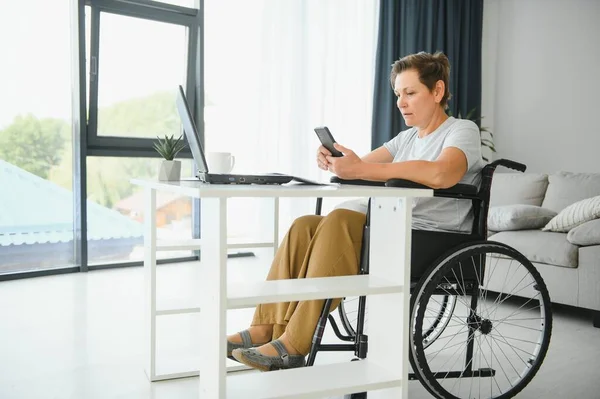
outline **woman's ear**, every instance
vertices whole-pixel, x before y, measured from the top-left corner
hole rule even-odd
[[[434,90],[434,98],[437,103],[440,103],[442,99],[445,92],[445,84],[442,80],[438,80],[436,83]]]

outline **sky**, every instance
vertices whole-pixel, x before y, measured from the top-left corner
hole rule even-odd
[[[69,0],[43,1],[42,0],[22,1],[0,0],[0,51],[2,55],[0,62],[0,129],[6,127],[18,113],[30,112],[39,116],[52,116],[64,118],[70,118],[70,27]]]

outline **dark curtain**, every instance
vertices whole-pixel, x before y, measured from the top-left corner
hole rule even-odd
[[[396,106],[396,101],[389,79],[392,64],[396,60],[404,56],[421,51],[429,52],[442,51],[448,56],[450,63],[450,93],[453,95],[448,105],[452,115],[465,117],[469,111],[475,110],[470,119],[476,119],[479,125],[481,102],[481,54],[483,11],[483,0],[380,0],[379,23],[373,109],[372,134],[372,148],[375,149],[407,128]]]

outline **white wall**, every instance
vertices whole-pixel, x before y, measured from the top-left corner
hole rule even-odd
[[[484,0],[483,49],[483,82],[482,101],[483,125],[490,127],[494,134],[497,152],[493,159],[507,158],[526,163],[530,172],[553,172],[561,170],[580,172],[600,172],[600,0]]]

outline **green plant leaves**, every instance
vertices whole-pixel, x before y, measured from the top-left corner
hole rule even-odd
[[[174,134],[170,136],[166,135],[162,139],[157,136],[159,142],[155,142],[154,145],[155,150],[166,160],[170,161],[174,159],[178,152],[185,148],[185,142],[180,139],[182,139],[182,135],[177,138],[174,138]]]

